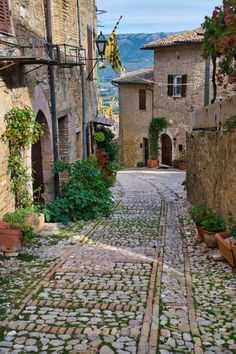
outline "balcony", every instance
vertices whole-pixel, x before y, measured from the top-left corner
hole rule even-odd
[[[58,49],[58,59],[55,65],[58,65],[62,67],[71,67],[75,66],[84,65],[86,60],[86,50],[81,47],[65,44],[60,44],[62,45],[57,45]]]

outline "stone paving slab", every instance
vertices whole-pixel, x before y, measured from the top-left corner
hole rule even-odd
[[[1,324],[5,332],[0,341],[0,353],[43,353],[126,354],[130,353],[145,354],[193,353],[200,354],[224,353],[229,354],[236,352],[235,291],[234,283],[235,277],[227,263],[215,263],[210,258],[210,253],[197,238],[194,227],[187,217],[186,194],[182,186],[185,174],[171,171],[136,171],[119,172],[118,180],[123,189],[122,193],[115,192],[116,197],[122,195],[122,201],[109,219],[103,220],[94,227],[83,244],[77,242],[69,251],[44,278],[22,303],[21,308],[14,310],[6,321]]]

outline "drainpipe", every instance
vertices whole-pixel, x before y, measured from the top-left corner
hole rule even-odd
[[[55,81],[55,70],[54,65],[50,64],[48,66],[49,81],[50,89],[51,111],[52,123],[53,153],[54,157],[54,161],[55,163],[58,159],[58,140],[57,125],[56,104]],[[51,5],[50,0],[45,0],[46,23],[47,40],[51,45],[52,43],[52,32],[51,9]],[[56,197],[60,194],[59,179],[59,174],[55,174],[54,177],[55,197]],[[54,59],[53,56],[53,51],[49,50],[51,60],[52,59]]]
[[[83,135],[82,133],[83,141],[83,160],[87,160],[87,107],[86,86],[86,81],[84,64],[82,64],[81,67],[81,71],[82,91],[82,106],[83,126]],[[77,0],[77,8],[78,20],[79,40],[79,45],[82,49],[83,43],[82,22],[81,15],[81,5],[80,0]]]

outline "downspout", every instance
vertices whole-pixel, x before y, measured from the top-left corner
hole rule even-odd
[[[55,69],[53,64],[49,64],[48,67],[49,80],[50,92],[51,107],[52,127],[53,148],[54,162],[55,163],[58,159],[58,141],[57,124],[56,105],[55,82]],[[52,44],[52,33],[51,10],[51,5],[50,0],[45,0],[46,22],[47,42],[48,40],[49,45]],[[56,197],[60,194],[59,179],[59,175],[58,173],[54,175],[55,197]],[[53,57],[53,52],[50,47],[49,54],[51,59],[55,59]]]
[[[81,67],[81,71],[82,91],[82,121],[83,119],[82,128],[83,148],[83,160],[87,160],[87,107],[86,86],[86,81],[84,64],[82,64]],[[80,0],[77,0],[77,7],[78,21],[79,41],[79,45],[82,49],[83,43],[82,22],[81,15],[81,5]]]

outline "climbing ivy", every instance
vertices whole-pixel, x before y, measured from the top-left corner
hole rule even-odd
[[[153,118],[149,126],[149,130],[148,137],[149,135],[150,154],[150,158],[153,160],[157,160],[158,157],[160,152],[160,147],[159,143],[160,137],[161,132],[168,127],[168,123],[165,117],[159,117],[157,118]]]
[[[8,170],[11,179],[11,183],[10,187],[15,199],[15,204],[16,208],[22,208],[27,207],[31,204],[31,200],[28,188],[28,184],[31,179],[24,162],[24,151],[40,139],[43,133],[42,126],[36,121],[34,112],[28,107],[21,108],[15,107],[6,113],[4,117],[6,124],[6,131],[1,136],[1,140],[7,143],[9,147]]]

